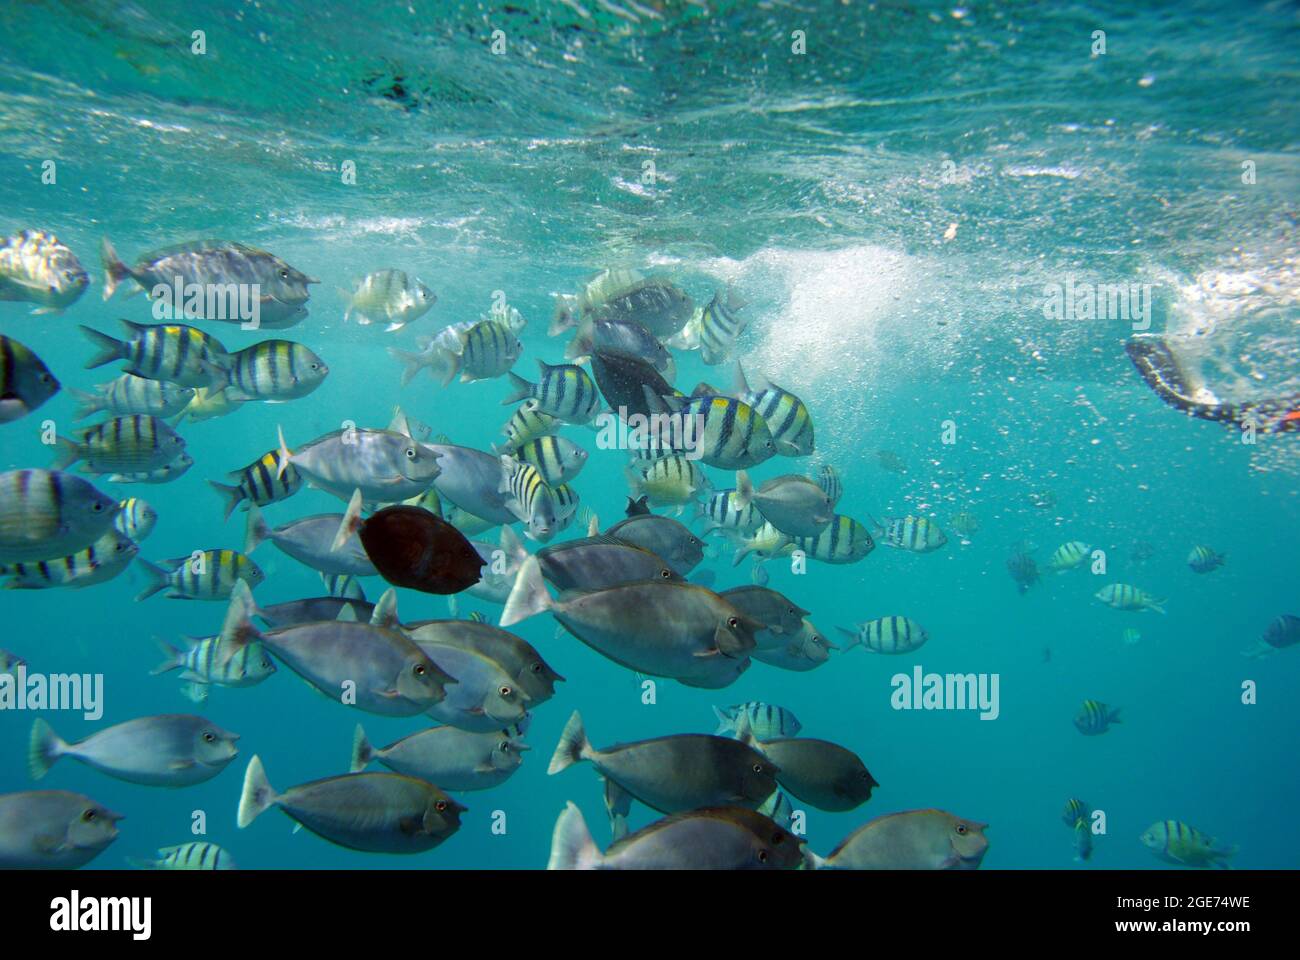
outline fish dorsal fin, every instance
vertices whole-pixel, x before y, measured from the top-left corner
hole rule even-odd
[[[370,623],[375,626],[388,627],[393,627],[400,623],[397,611],[397,597],[395,588],[390,587],[379,599],[374,606]]]
[[[410,439],[414,439],[411,432],[407,418],[400,406],[394,407],[394,415],[387,428],[388,432],[398,433]]]

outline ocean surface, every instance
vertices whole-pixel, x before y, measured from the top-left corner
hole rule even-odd
[[[196,466],[172,484],[127,486],[92,477],[112,497],[143,496],[160,516],[140,555],[152,561],[243,544],[243,512],[226,521],[210,484],[276,446],[278,426],[292,448],[349,422],[384,428],[397,407],[458,443],[487,450],[510,414],[505,378],[442,386],[424,374],[405,387],[389,350],[489,312],[496,290],[528,321],[516,372],[535,380],[537,359],[560,363],[568,338],[546,336],[557,293],[576,293],[596,270],[625,267],[673,280],[701,305],[728,287],[748,303],[736,357],[805,401],[817,428],[812,458],[773,458],[753,469],[756,480],[833,465],[845,484],[838,511],[857,519],[926,516],[949,534],[943,549],[919,555],[882,544],[855,565],[765,563],[771,586],[800,603],[826,637],[876,616],[907,615],[930,634],[920,650],[892,658],[853,648],[806,674],[755,663],[729,688],[705,691],[660,678],[647,705],[641,679],[537,616],[514,626],[567,679],[533,715],[524,766],[500,788],[457,796],[468,808],[457,835],[413,858],[360,853],[325,842],[272,810],[242,831],[234,823],[246,761],[256,753],[276,789],[346,772],[356,722],[381,746],[425,724],[358,713],[325,699],[286,668],[252,689],[216,689],[201,708],[182,696],[175,675],[151,676],[162,640],[216,633],[224,603],[134,598],[146,582],[139,568],[88,589],[0,593],[0,643],[38,672],[103,674],[104,715],[41,714],[68,741],[143,714],[198,712],[239,735],[240,756],[214,780],[181,790],[128,785],[64,758],[39,786],[84,792],[127,818],[92,870],[198,838],[221,844],[243,868],[543,868],[563,805],[576,801],[602,848],[610,841],[600,781],[588,763],[548,777],[546,765],[570,713],[579,709],[594,745],[716,729],[712,708],[759,700],[791,709],[810,735],[858,753],[880,785],[869,802],[845,814],[806,809],[808,847],[825,856],[850,831],[879,814],[933,807],[989,824],[985,869],[1170,869],[1138,840],[1151,823],[1175,819],[1237,847],[1236,869],[1300,867],[1298,650],[1243,657],[1276,616],[1299,613],[1300,439],[1194,420],[1159,402],[1124,354],[1133,319],[1048,319],[1043,291],[1068,282],[1151,285],[1150,328],[1181,344],[1217,396],[1247,399],[1300,392],[1300,154],[1296,92],[1300,21],[1292,3],[1181,2],[1139,12],[1126,3],[603,3],[81,2],[5,2],[0,47],[0,234],[43,228],[71,247],[93,277],[88,291],[62,315],[29,316],[28,304],[0,301],[0,331],[37,351],[65,388],[37,412],[0,428],[0,470],[49,466],[40,424],[71,431],[77,391],[114,378],[118,365],[83,370],[93,350],[79,323],[117,336],[121,318],[152,322],[146,298],[104,300],[98,245],[106,235],[129,264],[143,251],[198,238],[237,240],[269,251],[319,280],[300,325],[270,334],[196,321],[233,351],[273,335],[310,345],[331,372],[311,396],[179,427]],[[344,320],[339,289],[390,266],[418,276],[439,298],[431,312],[397,333]],[[927,672],[997,675],[997,719],[969,710],[895,710],[891,677]],[[574,485],[605,528],[626,509],[625,453],[597,449],[591,430],[564,428],[592,457]],[[268,575],[254,593],[261,605],[324,593],[318,575],[265,543],[252,556]],[[0,711],[0,793],[34,789],[26,761],[33,712]],[[1107,815],[1090,861],[1079,862],[1060,810],[1074,796]],[[676,387],[732,387],[733,368],[678,350]],[[1093,597],[1107,583],[1130,583],[1165,601],[1163,613],[1115,611]],[[338,498],[309,488],[264,510],[271,524],[344,507]],[[1046,570],[1054,550],[1073,540],[1104,552],[1106,572]],[[722,536],[708,538],[720,586],[751,583],[752,568]],[[1122,722],[1100,736],[1082,736],[1071,721],[1087,698],[1122,708]],[[445,598],[399,589],[402,620],[448,616]],[[1022,594],[1005,564],[1018,549],[1035,558],[1043,579]],[[1224,554],[1226,565],[1200,576],[1186,562],[1196,544]],[[501,608],[462,596],[458,606],[496,621]],[[958,513],[979,521],[967,537],[949,528]],[[734,486],[730,472],[707,468],[715,487]],[[659,816],[635,805],[634,830]],[[372,602],[385,584],[362,581]]]

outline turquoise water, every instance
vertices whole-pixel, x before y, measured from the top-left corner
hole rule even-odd
[[[311,346],[332,371],[311,397],[181,427],[196,466],[172,485],[99,487],[149,500],[161,518],[140,554],[154,560],[243,543],[242,513],[223,524],[220,499],[206,484],[272,448],[280,425],[293,446],[351,422],[383,428],[396,405],[459,443],[486,449],[509,415],[503,379],[440,388],[425,376],[404,388],[388,350],[486,312],[499,289],[528,321],[518,373],[561,358],[566,340],[545,336],[554,301],[601,267],[632,267],[673,278],[700,303],[729,284],[750,303],[739,356],[808,403],[818,431],[814,458],[764,462],[755,479],[832,463],[846,485],[839,512],[858,518],[923,514],[949,530],[948,546],[923,556],[882,547],[850,566],[767,564],[773,586],[806,607],[821,631],[895,613],[923,623],[931,640],[914,654],[890,658],[849,650],[808,674],[755,664],[729,689],[706,692],[661,679],[655,705],[643,705],[638,678],[537,617],[516,627],[568,681],[534,713],[525,766],[501,788],[459,796],[469,809],[459,833],[433,852],[405,859],[336,848],[272,812],[241,832],[234,824],[245,760],[258,753],[277,789],[345,771],[357,719],[378,746],[421,726],[354,712],[325,700],[285,669],[257,688],[219,691],[195,709],[172,678],[148,676],[160,657],[153,639],[214,633],[223,604],[133,598],[144,582],[138,569],[87,590],[5,592],[0,644],[40,671],[103,673],[105,717],[47,716],[67,740],[142,714],[197,711],[241,735],[239,759],[213,781],[179,791],[132,786],[62,760],[41,785],[84,792],[128,817],[97,869],[189,839],[192,812],[207,812],[208,834],[246,868],[543,867],[564,801],[578,802],[600,845],[608,841],[599,781],[587,764],[548,778],[545,765],[569,713],[578,708],[595,745],[714,728],[710,706],[761,700],[789,707],[811,735],[852,748],[881,784],[868,804],[846,814],[808,810],[808,845],[821,854],[878,814],[935,806],[991,825],[985,868],[1160,868],[1137,838],[1152,822],[1174,818],[1240,847],[1238,869],[1298,865],[1295,696],[1300,654],[1241,657],[1274,617],[1296,610],[1297,449],[1294,435],[1263,435],[1249,446],[1228,428],[1185,418],[1152,396],[1124,356],[1128,320],[1045,320],[1041,308],[1045,283],[1151,283],[1155,329],[1177,339],[1221,397],[1279,396],[1300,390],[1295,64],[1300,25],[1291,4],[1182,3],[1142,14],[1123,4],[652,4],[660,19],[536,3],[387,5],[359,16],[341,2],[9,4],[0,55],[0,232],[51,229],[78,254],[95,279],[65,315],[30,317],[24,304],[0,303],[0,331],[37,351],[65,389],[31,417],[3,426],[0,470],[48,465],[39,422],[71,430],[75,390],[113,378],[117,368],[81,369],[91,350],[77,323],[114,334],[120,317],[149,322],[145,299],[102,301],[96,248],[106,234],[127,260],[161,245],[213,236],[265,247],[316,278],[307,320],[281,335]],[[416,273],[439,297],[431,313],[397,334],[344,322],[338,288],[385,266]],[[892,710],[890,677],[913,668],[999,675],[1000,715]],[[1108,575],[1052,574],[1021,596],[1003,564],[1019,543],[1040,563],[1071,539],[1106,551]],[[593,451],[575,486],[605,526],[623,516],[623,458],[573,427],[563,433]],[[266,544],[253,555],[269,576],[255,593],[261,604],[321,594],[318,576]],[[25,762],[31,714],[0,712],[0,793],[32,789]],[[1089,864],[1078,865],[1059,810],[1074,795],[1108,814]],[[1115,612],[1092,597],[1113,580],[1167,599],[1167,614]],[[1087,697],[1122,707],[1124,723],[1100,737],[1081,737],[1070,721]],[[342,507],[338,499],[308,489],[265,511],[273,524]],[[731,385],[731,370],[679,351],[676,386]],[[446,600],[401,590],[403,620],[446,615]],[[1184,561],[1197,543],[1227,555],[1226,567],[1198,577]],[[724,586],[751,582],[721,543],[711,566]],[[234,350],[260,338],[225,324],[200,324]],[[960,511],[978,517],[980,530],[962,539],[947,524]],[[878,451],[896,453],[907,473],[885,470]],[[793,30],[806,31],[807,54],[791,54]],[[191,31],[205,31],[206,54],[191,53]],[[1258,704],[1242,704],[1243,682],[1258,684]],[[1106,31],[1107,53],[1090,55],[1096,29]],[[506,54],[491,53],[492,30],[505,31]],[[45,160],[56,161],[57,183],[40,182]],[[461,613],[500,609],[462,597]],[[654,819],[637,805],[633,828]]]

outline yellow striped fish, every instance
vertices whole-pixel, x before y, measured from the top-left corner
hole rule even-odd
[[[92,543],[112,526],[117,513],[118,501],[106,495],[82,478],[54,471],[34,469],[0,472],[0,562],[39,560],[75,552]]]
[[[1219,841],[1180,821],[1168,820],[1152,824],[1140,837],[1141,842],[1159,859],[1176,865],[1207,868],[1229,869],[1228,860],[1238,852],[1239,848]]]
[[[803,551],[805,555],[825,563],[842,564],[858,562],[867,556],[875,547],[875,542],[871,534],[865,526],[852,518],[837,514],[827,526],[815,537],[794,537],[791,541],[794,548]]]
[[[376,321],[387,321],[386,333],[395,331],[424,315],[438,300],[431,289],[417,278],[409,277],[403,270],[387,269],[370,273],[358,282],[355,291],[337,290],[345,305],[344,322],[355,316],[360,325],[368,325]]]
[[[39,407],[59,391],[61,385],[39,357],[21,343],[6,336],[0,335],[0,423],[12,422],[26,415]]]
[[[647,401],[652,403],[652,414],[670,410],[674,417],[680,418],[680,427],[673,426],[671,440],[674,447],[691,453],[706,464],[717,468],[734,470],[745,469],[766,461],[776,454],[776,448],[766,421],[753,407],[743,401],[723,396],[688,398],[662,396],[655,405],[647,389]],[[662,435],[661,440],[668,441],[670,437]]]
[[[245,500],[260,507],[286,499],[298,491],[303,486],[303,478],[292,464],[287,464],[281,473],[279,450],[270,450],[246,467],[229,473],[227,477],[239,480],[235,486],[209,481],[210,485],[226,499],[224,518],[228,519],[236,507]]]
[[[595,383],[584,369],[575,365],[549,365],[539,359],[540,383],[534,384],[513,373],[508,374],[514,391],[501,403],[508,404],[530,400],[535,403],[535,409],[568,423],[585,424],[593,420],[601,405],[601,398]]]
[[[233,870],[237,869],[235,862],[229,853],[214,843],[197,841],[176,846],[160,848],[158,852],[158,859],[146,859],[128,858],[128,863],[140,869],[155,870]]]
[[[888,546],[913,552],[924,553],[931,552],[944,546],[947,542],[947,537],[935,522],[924,517],[909,516],[899,518],[886,518],[882,524],[869,517],[875,529],[876,536]]]
[[[1189,567],[1195,572],[1201,574],[1211,572],[1226,563],[1226,558],[1209,547],[1198,545],[1191,550],[1187,560]]]
[[[1107,585],[1095,594],[1096,599],[1115,609],[1127,611],[1139,611],[1151,610],[1164,614],[1164,600],[1154,598],[1135,586],[1127,584],[1116,583]]]
[[[193,327],[177,324],[143,325],[123,319],[123,324],[129,335],[126,340],[118,340],[82,325],[81,329],[99,351],[84,367],[91,369],[120,359],[126,361],[124,371],[148,379],[168,381],[183,387],[224,386],[230,359],[224,346],[214,338]]]
[[[648,495],[650,504],[658,506],[680,506],[693,501],[709,489],[709,482],[696,461],[687,459],[685,455],[677,454],[649,461],[641,461],[627,468],[627,478],[634,498]]]
[[[244,580],[251,589],[265,580],[265,575],[257,565],[244,554],[229,550],[205,550],[193,555],[164,561],[161,568],[145,561],[139,561],[150,582],[136,598],[138,602],[170,586],[169,599],[217,600],[229,599],[237,581]]]
[[[78,441],[59,436],[56,441],[59,452],[51,469],[61,470],[83,459],[86,471],[96,473],[140,473],[154,470],[175,461],[185,449],[185,441],[163,421],[150,415],[135,414],[114,418],[81,431]]]
[[[843,646],[845,651],[858,645],[871,652],[891,655],[908,653],[917,649],[928,640],[928,634],[921,625],[907,618],[898,616],[887,616],[858,624],[857,629],[838,628],[850,641]]]
[[[194,397],[195,388],[183,387],[169,381],[149,379],[126,373],[113,380],[97,386],[93,394],[74,390],[70,391],[80,404],[74,419],[81,420],[100,411],[106,411],[114,415],[147,414],[163,418],[171,417],[183,411]]]
[[[37,561],[0,564],[0,576],[11,577],[3,584],[3,589],[44,589],[58,587],[82,588],[107,581],[122,573],[138,553],[137,545],[115,529],[110,529],[87,548],[66,556]]]
[[[137,543],[148,537],[153,530],[157,519],[157,513],[148,503],[138,498],[132,497],[120,501],[119,510],[114,522],[115,528],[124,536]]]
[[[1085,700],[1080,710],[1074,719],[1074,724],[1079,731],[1086,736],[1093,736],[1103,734],[1109,729],[1110,725],[1121,722],[1119,715],[1120,708],[1112,708],[1101,702],[1094,700]]]
[[[1065,572],[1076,568],[1087,561],[1090,548],[1086,543],[1079,541],[1070,541],[1059,546],[1047,562],[1048,568],[1059,573]]]
[[[1066,801],[1062,814],[1062,820],[1068,826],[1072,826],[1081,818],[1087,819],[1091,817],[1092,810],[1086,802],[1076,798],[1071,798]]]
[[[815,452],[814,429],[811,415],[803,401],[787,391],[759,376],[752,387],[746,380],[742,365],[738,362],[736,366],[736,396],[754,408],[766,421],[778,454],[791,457],[807,456]]]
[[[232,401],[252,401],[281,402],[306,396],[319,387],[329,373],[329,368],[313,351],[301,344],[285,340],[266,340],[231,354],[229,358],[227,396]]]
[[[554,433],[559,427],[561,422],[556,418],[544,413],[525,402],[515,412],[502,430],[507,438],[506,446],[513,449],[533,439]]]
[[[544,482],[552,486],[565,483],[575,478],[587,461],[588,452],[570,439],[554,436],[543,436],[528,441],[515,448],[514,455],[517,459],[533,466],[539,471]]]
[[[528,537],[541,542],[549,541],[556,531],[556,511],[553,493],[536,468],[509,455],[502,455],[502,477],[498,492],[508,494],[504,504],[515,516],[526,524]]]

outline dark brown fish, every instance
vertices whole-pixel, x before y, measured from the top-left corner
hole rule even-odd
[[[386,507],[364,519],[360,518],[361,496],[358,490],[352,498],[335,541],[336,550],[354,532],[358,535],[368,557],[383,578],[393,585],[441,595],[458,593],[479,582],[484,561],[467,538],[453,525],[420,507],[404,505]]]

